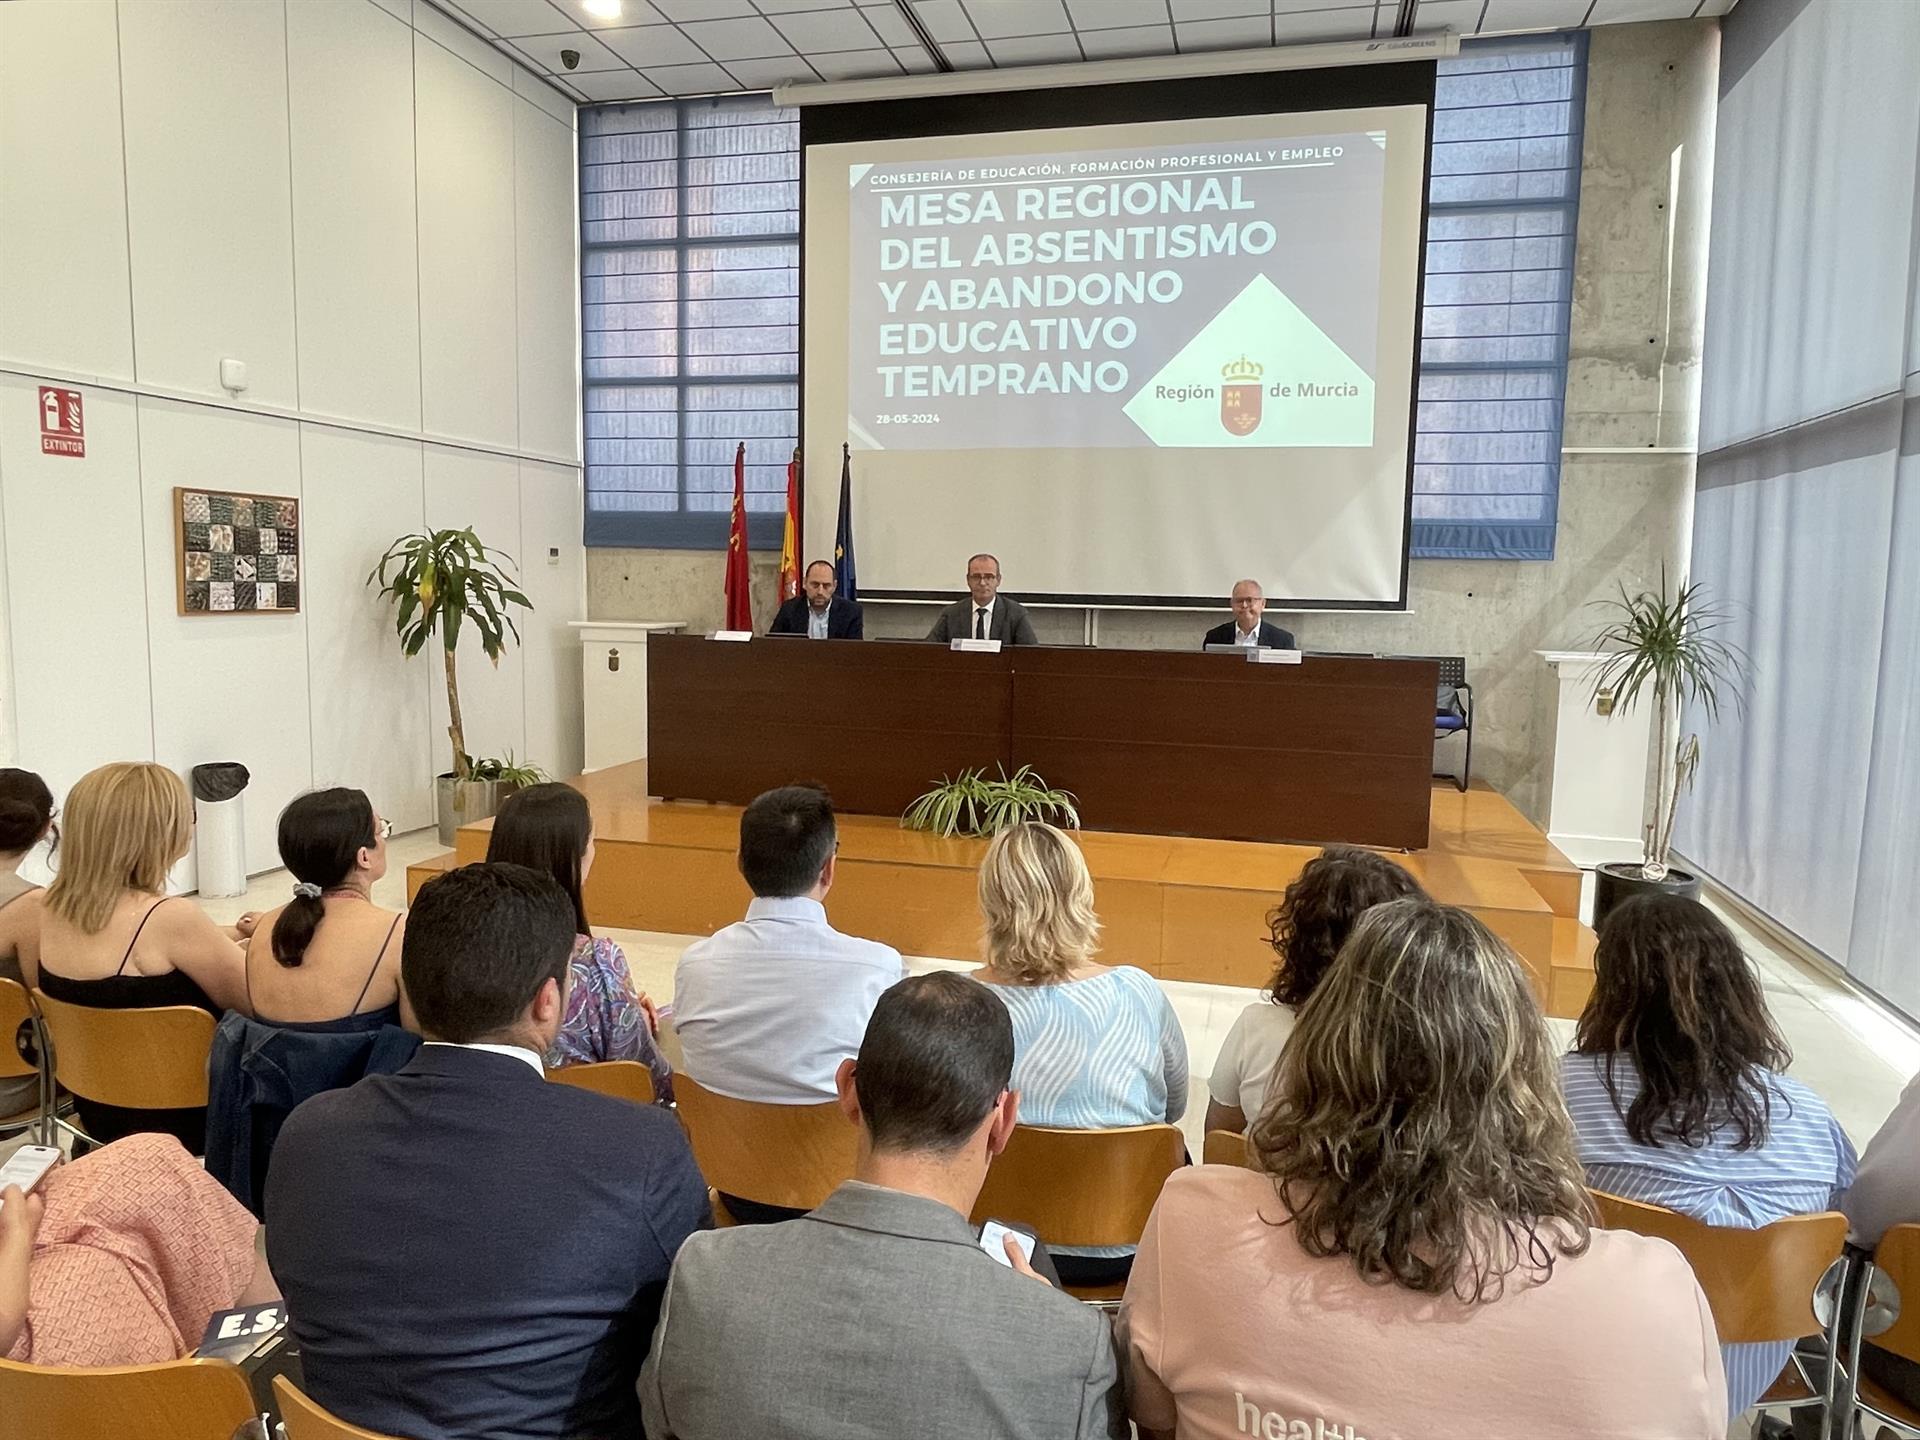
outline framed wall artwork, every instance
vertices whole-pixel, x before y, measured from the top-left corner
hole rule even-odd
[[[178,614],[295,613],[300,609],[299,503],[296,498],[174,487]]]

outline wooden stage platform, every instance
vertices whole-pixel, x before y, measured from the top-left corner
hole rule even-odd
[[[1078,836],[1095,880],[1105,961],[1134,964],[1162,978],[1256,987],[1268,981],[1274,964],[1264,917],[1317,847],[1087,831]],[[1438,783],[1431,790],[1431,838],[1427,849],[1395,855],[1436,899],[1471,910],[1508,941],[1526,964],[1549,1015],[1576,1017],[1592,988],[1593,935],[1577,921],[1582,873],[1496,791]],[[648,797],[645,761],[586,774],[571,782],[589,798],[594,818],[598,856],[584,897],[594,922],[608,927],[703,935],[740,918],[751,896],[735,867],[739,807],[699,802],[665,802]],[[828,905],[837,929],[889,943],[907,954],[968,960],[981,951],[975,875],[985,841],[941,839],[903,829],[890,817],[841,815],[839,877]],[[409,897],[440,868],[484,859],[490,821],[461,828],[454,853],[409,869]]]

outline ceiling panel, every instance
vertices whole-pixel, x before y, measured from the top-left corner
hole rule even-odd
[[[1401,0],[621,0],[621,13],[611,20],[587,14],[584,0],[428,0],[435,8],[567,92],[591,102],[766,89],[785,81],[834,80],[1024,66],[1389,37],[1400,19]],[[1738,0],[1418,0],[1411,33],[1500,34],[1722,14]],[[580,68],[568,71],[559,58],[566,49],[580,52]],[[922,45],[921,29],[933,42],[934,54]]]

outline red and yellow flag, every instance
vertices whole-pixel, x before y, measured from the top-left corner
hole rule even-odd
[[[800,452],[796,446],[789,464],[786,506],[781,557],[777,580],[777,603],[782,604],[800,594],[802,579],[799,545],[800,517]]]

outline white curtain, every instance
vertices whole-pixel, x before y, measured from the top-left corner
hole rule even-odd
[[[1676,846],[1682,854],[1909,1012],[1920,1014],[1920,955],[1909,916],[1920,894],[1920,141],[1920,5],[1907,0],[1747,0],[1724,21],[1692,576],[1730,613],[1728,636],[1751,654],[1745,711],[1705,727],[1699,787],[1684,808]]]

